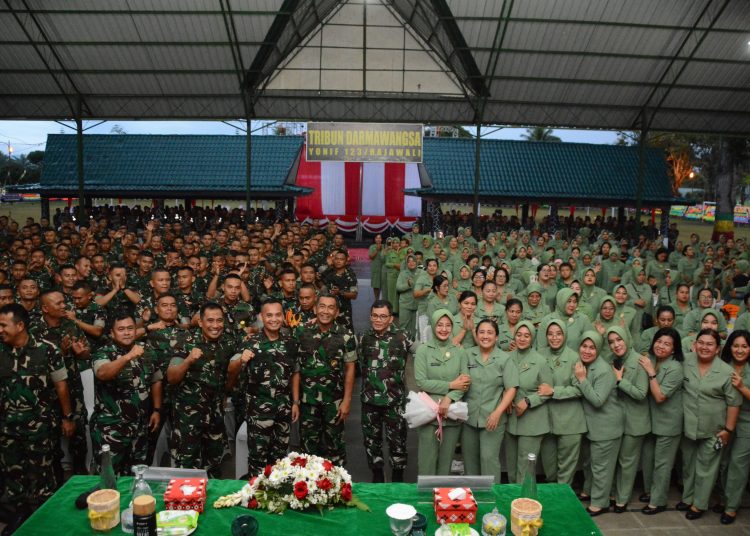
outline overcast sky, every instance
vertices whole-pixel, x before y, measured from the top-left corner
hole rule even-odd
[[[0,121],[0,151],[7,154],[9,141],[15,155],[26,154],[35,150],[43,150],[46,142],[47,135],[63,133],[72,134],[76,131],[51,121]],[[109,134],[114,125],[119,125],[129,134],[235,134],[236,129],[224,123],[213,121],[113,121],[104,123],[87,130],[87,134]],[[617,132],[606,131],[555,129],[554,133],[565,142],[608,144],[615,143]],[[489,134],[488,138],[507,139],[520,139],[527,129],[520,128],[505,128]],[[264,122],[253,122],[253,129],[263,126]],[[84,127],[95,125],[98,121],[86,121]],[[494,127],[485,127],[482,132],[491,132]],[[270,134],[274,132],[270,127],[265,133]],[[255,134],[264,134],[263,130],[259,130]],[[475,127],[468,127],[473,134]],[[74,127],[74,123],[67,122],[68,125]]]

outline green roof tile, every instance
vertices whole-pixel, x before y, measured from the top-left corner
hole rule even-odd
[[[524,198],[563,199],[586,199],[628,201],[635,200],[638,165],[638,148],[612,145],[494,140],[481,140],[481,158],[480,197]],[[472,196],[474,180],[475,144],[474,139],[424,138],[424,166],[433,186],[417,189],[419,193],[429,196]],[[647,149],[643,198],[645,203],[668,203],[674,200],[669,182],[667,165],[664,153],[661,149]]]
[[[173,192],[177,195],[187,195],[190,191],[211,192],[245,192],[245,137],[232,135],[84,135],[84,162],[85,186],[87,190],[116,194],[139,191]],[[302,136],[253,136],[251,170],[252,192],[286,193],[291,191],[285,183],[291,168],[300,151],[303,141]],[[77,190],[76,135],[48,135],[41,181],[41,191]]]

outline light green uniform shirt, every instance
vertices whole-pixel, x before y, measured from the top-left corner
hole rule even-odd
[[[464,400],[468,405],[469,413],[467,424],[481,429],[486,426],[487,418],[498,406],[506,389],[518,387],[519,383],[519,378],[517,366],[507,353],[499,349],[493,350],[486,362],[482,359],[480,347],[474,347],[468,350],[468,368],[472,381]],[[506,416],[502,416],[499,426],[504,428]]]
[[[583,396],[582,400],[587,429],[587,438],[592,441],[605,441],[620,438],[624,432],[624,419],[622,407],[617,394],[616,383],[616,378],[610,364],[600,357],[588,366],[587,377],[580,383],[577,378],[572,384],[577,384]]]
[[[700,376],[697,357],[693,352],[685,356],[685,361],[683,365],[684,377],[683,407],[684,411],[684,436],[692,440],[711,438],[725,426],[726,412],[728,406],[742,406],[742,396],[732,385],[731,380],[733,368],[716,356],[706,374]]]
[[[450,341],[443,343],[433,338],[432,340],[419,346],[415,355],[415,377],[418,388],[428,394],[438,403],[446,395],[454,401],[461,400],[465,392],[461,390],[451,390],[449,384],[461,374],[468,374],[466,351],[462,347],[453,345]],[[443,426],[453,426],[461,424],[447,419],[443,421]]]
[[[549,414],[546,402],[550,397],[537,395],[538,386],[542,383],[552,384],[552,373],[545,358],[533,349],[528,349],[523,351],[515,350],[510,354],[519,371],[519,387],[513,403],[517,404],[527,396],[530,402],[530,406],[521,417],[517,417],[514,411],[511,415],[508,424],[508,430],[511,434],[523,436],[537,436],[549,433]]]
[[[684,375],[682,363],[676,361],[671,357],[661,364],[656,372],[656,380],[659,385],[661,392],[667,399],[661,403],[657,403],[653,396],[649,395],[649,399],[652,434],[659,436],[678,436],[682,434],[683,426],[683,409],[682,388]]]

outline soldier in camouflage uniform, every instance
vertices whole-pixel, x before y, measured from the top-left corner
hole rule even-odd
[[[224,400],[226,395],[229,363],[231,359],[240,359],[239,352],[235,356],[236,341],[224,333],[224,315],[220,306],[214,303],[208,303],[202,306],[200,313],[200,331],[194,333],[191,341],[186,345],[187,355],[172,357],[167,372],[167,378],[170,385],[175,387],[174,392],[172,419],[173,429],[170,440],[170,447],[175,466],[185,468],[205,468],[211,477],[218,477],[225,447],[227,443],[224,422]]]
[[[241,299],[241,280],[238,275],[231,273],[226,276],[222,288],[222,295],[217,296],[217,302],[224,313],[224,329],[229,337],[239,344],[251,333],[255,331],[252,326],[257,318],[251,304]]]
[[[308,323],[316,318],[315,310],[315,306],[317,302],[317,290],[313,284],[303,284],[297,292],[297,300],[290,310],[285,311],[285,323],[287,327],[293,330],[297,327]]]
[[[108,280],[109,278],[109,286],[100,288],[96,290],[96,295],[95,302],[106,310],[108,320],[105,332],[111,330],[111,323],[110,319],[123,312],[135,317],[136,311],[136,305],[140,299],[140,294],[127,286],[127,276],[125,267],[120,264],[114,264],[110,266]]]
[[[166,293],[159,296],[156,300],[154,311],[156,318],[150,323],[146,325],[147,347],[153,354],[155,367],[160,371],[163,377],[162,388],[161,420],[158,428],[149,433],[149,453],[148,460],[152,459],[162,427],[167,427],[167,435],[171,434],[171,425],[172,395],[170,387],[166,381],[167,369],[172,358],[176,356],[184,356],[188,354],[187,345],[192,339],[191,332],[178,324],[178,308],[177,301],[174,295]]]
[[[342,249],[333,250],[332,266],[322,273],[322,280],[329,293],[338,299],[340,306],[339,321],[349,328],[353,328],[352,317],[352,307],[351,302],[357,298],[358,292],[357,276],[352,269],[347,266],[348,260],[348,253]]]
[[[128,315],[120,315],[114,319],[111,334],[113,344],[102,347],[92,356],[92,365],[95,375],[95,406],[91,421],[91,435],[96,471],[100,470],[102,444],[110,445],[115,474],[129,474],[133,464],[149,464],[147,455],[149,430],[154,431],[159,427],[162,395],[162,373],[156,366],[152,352],[145,350],[143,345],[135,344],[136,326],[134,319]]]
[[[182,266],[177,271],[177,288],[174,293],[177,300],[178,322],[184,326],[190,325],[192,317],[197,314],[204,297],[195,287],[195,276],[193,268],[189,266]]]
[[[156,298],[165,293],[169,292],[171,283],[171,277],[169,271],[163,268],[156,268],[151,273],[148,292],[141,294],[141,299],[136,306],[137,322],[141,325],[149,322],[153,316]]]
[[[39,289],[38,285],[33,279],[23,278],[18,284],[17,289],[18,299],[18,303],[24,307],[29,315],[31,323],[40,319],[42,315],[39,303]]]
[[[343,465],[346,461],[346,452],[343,438],[344,422],[349,414],[355,376],[356,342],[351,330],[335,322],[339,309],[336,297],[328,295],[319,296],[316,308],[316,322],[298,328],[295,334],[298,342],[300,369],[293,377],[293,404],[300,404],[300,432],[303,450],[308,453],[326,457],[336,464]]]
[[[53,344],[34,337],[27,330],[29,319],[26,310],[18,304],[9,304],[0,308],[0,388],[0,477],[5,483],[4,508],[13,509],[13,523],[6,528],[11,533],[39,506],[54,493],[59,483],[53,467],[58,448],[60,433],[69,438],[76,431],[66,382],[67,371],[59,351]]]
[[[260,262],[260,252],[257,246],[251,246],[248,250],[248,269],[249,275],[247,284],[253,301],[259,304],[261,296],[266,292],[264,282],[270,275],[264,264]]]
[[[139,256],[137,263],[138,269],[133,271],[128,271],[127,287],[136,291],[142,296],[148,296],[151,292],[150,282],[151,280],[151,274],[155,261],[153,255],[148,251],[142,251]]]
[[[106,324],[106,314],[103,308],[93,301],[94,295],[90,284],[84,281],[79,281],[73,288],[73,298],[75,309],[66,312],[67,318],[72,321],[83,331],[87,338],[88,344],[92,351],[96,350],[106,341],[103,337]]]
[[[87,414],[84,402],[83,387],[80,375],[81,370],[89,369],[90,348],[84,333],[74,322],[66,318],[67,311],[63,295],[60,291],[47,291],[39,298],[43,315],[40,320],[32,321],[29,331],[38,339],[49,341],[58,348],[64,361],[68,374],[67,381],[76,429],[75,435],[69,439],[69,447],[75,474],[87,474],[86,460],[87,446],[85,431],[87,419]]]
[[[407,460],[406,442],[407,438],[407,427],[403,415],[405,401],[405,370],[407,359],[412,350],[413,344],[406,332],[393,325],[392,307],[387,300],[377,300],[371,307],[371,328],[358,338],[357,350],[362,373],[361,393],[362,409],[362,428],[368,465],[373,473],[373,482],[384,482],[383,429],[388,443],[393,482],[402,482]]]
[[[259,475],[267,464],[272,464],[287,454],[290,434],[290,424],[299,418],[299,406],[291,404],[291,376],[298,371],[297,344],[293,338],[283,335],[281,331],[284,319],[281,303],[276,300],[267,300],[261,307],[261,318],[264,328],[258,333],[253,335],[242,346],[241,359],[230,363],[230,385],[239,374],[240,384],[238,388],[245,400],[248,446],[248,475]]]

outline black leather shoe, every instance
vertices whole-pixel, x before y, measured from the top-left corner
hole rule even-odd
[[[700,510],[697,511],[692,509],[689,509],[686,513],[685,515],[686,519],[691,520],[695,520],[700,519],[703,515],[704,511]]]
[[[614,513],[619,514],[627,512],[627,504],[623,505],[619,505],[615,504],[613,509]]]
[[[649,493],[644,493],[639,496],[639,501],[643,503],[649,503],[651,499],[651,497]]]
[[[659,506],[652,508],[647,505],[641,509],[641,512],[646,515],[655,515],[665,511],[666,510],[666,506]]]
[[[610,508],[606,507],[601,509],[597,511],[594,511],[589,508],[586,508],[587,513],[592,517],[595,517],[609,512]]]
[[[690,509],[690,505],[684,502],[681,501],[677,503],[675,507],[677,511],[686,511]]]
[[[582,492],[581,492],[577,494],[577,498],[581,501],[588,501],[590,500],[590,496]]]
[[[724,512],[724,513],[721,514],[720,520],[721,524],[726,525],[728,525],[734,523],[736,519],[736,514],[733,516],[728,514]]]

